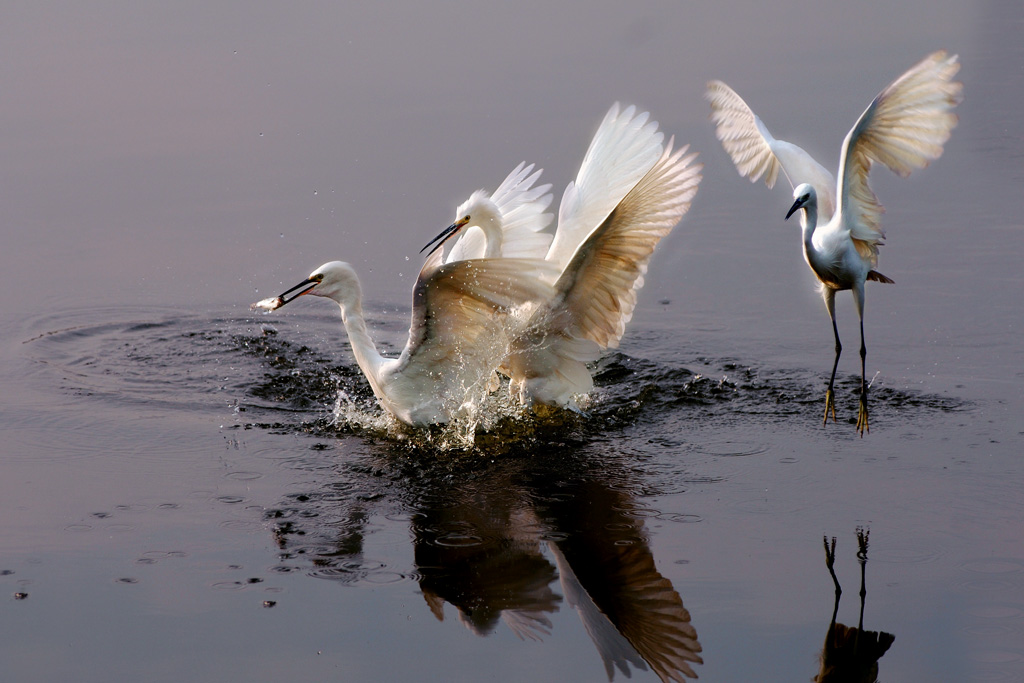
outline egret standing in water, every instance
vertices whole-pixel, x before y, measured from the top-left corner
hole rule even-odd
[[[457,240],[444,257],[448,263],[467,255],[503,256],[512,253],[542,258],[552,266],[553,295],[535,304],[525,328],[512,339],[510,356],[500,369],[510,377],[510,392],[522,405],[551,405],[577,409],[576,397],[592,392],[593,380],[586,363],[597,359],[602,349],[617,346],[632,315],[653,250],[688,210],[700,182],[702,165],[693,163],[697,154],[687,154],[687,146],[673,151],[673,140],[663,146],[664,136],[647,114],[615,104],[608,112],[590,144],[575,181],[568,184],[560,204],[557,228],[549,245],[533,238],[528,242],[516,236],[511,223],[498,217],[479,193],[459,208],[456,221],[427,245],[438,248],[450,240]]]
[[[835,340],[835,359],[826,396],[825,425],[830,412],[835,422],[834,383],[841,347],[834,311],[835,292],[851,289],[860,319],[861,386],[857,428],[861,435],[869,428],[865,371],[866,353],[863,326],[865,280],[890,283],[894,282],[875,270],[884,235],[879,222],[883,209],[867,182],[872,163],[879,162],[903,178],[939,157],[958,119],[951,111],[961,100],[962,84],[952,80],[959,69],[958,57],[939,50],[925,58],[886,87],[870,104],[847,135],[841,149],[838,184],[833,182],[831,174],[799,147],[773,138],[760,120],[734,91],[720,81],[709,82],[707,91],[717,135],[742,176],[754,182],[763,176],[769,188],[773,185],[781,168],[794,186],[794,201],[785,218],[802,209],[803,256],[818,280],[832,324]]]

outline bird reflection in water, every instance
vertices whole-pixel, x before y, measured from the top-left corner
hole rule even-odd
[[[819,673],[811,680],[822,683],[875,683],[878,679],[878,662],[894,642],[895,636],[889,633],[863,630],[863,621],[866,592],[865,578],[867,557],[869,529],[857,528],[858,548],[857,555],[861,572],[859,621],[856,628],[848,627],[836,621],[842,591],[834,569],[836,538],[824,538],[826,565],[835,585],[835,598],[832,616],[820,657],[821,661]]]
[[[554,470],[514,458],[480,471],[394,478],[378,495],[364,490],[350,498],[313,494],[293,498],[300,506],[269,511],[276,524],[283,558],[310,557],[316,567],[315,575],[351,583],[374,572],[363,557],[365,521],[376,513],[367,507],[389,507],[388,501],[402,500],[411,524],[416,580],[429,609],[439,621],[445,619],[446,604],[455,609],[456,618],[476,635],[488,635],[503,623],[522,639],[541,640],[553,631],[552,615],[565,605],[574,609],[599,653],[610,682],[617,671],[629,678],[633,670],[651,670],[662,680],[679,682],[696,677],[693,667],[702,662],[697,634],[680,596],[656,567],[642,517],[652,511],[642,511],[620,476],[610,477],[607,472]],[[456,489],[450,485],[453,475],[461,481]]]
[[[546,616],[558,610],[561,598],[551,588],[557,574],[565,602],[575,609],[602,659],[609,681],[617,669],[629,678],[632,666],[639,670],[651,669],[663,681],[680,681],[697,676],[691,666],[702,663],[696,631],[678,593],[656,567],[641,520],[629,495],[598,481],[586,480],[559,485],[557,492],[539,496],[504,488],[477,493],[431,510],[414,527],[415,558],[424,597],[437,619],[444,619],[443,604],[447,602],[456,608],[459,620],[479,636],[491,632],[500,619],[520,637],[538,640],[550,633],[551,621]]]

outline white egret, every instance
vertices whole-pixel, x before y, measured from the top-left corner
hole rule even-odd
[[[574,182],[569,183],[562,197],[557,228],[549,247],[535,242],[517,245],[510,227],[473,198],[459,209],[457,220],[430,243],[442,243],[458,234],[459,239],[446,258],[457,258],[462,242],[473,234],[462,236],[461,230],[479,226],[482,242],[471,243],[465,254],[505,255],[508,248],[528,256],[542,256],[554,267],[554,295],[536,305],[525,330],[512,339],[510,359],[500,369],[510,377],[510,393],[524,405],[552,405],[577,408],[576,398],[593,390],[593,381],[586,363],[597,358],[603,348],[616,347],[632,314],[647,265],[659,241],[669,233],[687,211],[699,185],[701,164],[693,164],[696,154],[686,154],[688,147],[673,150],[647,112],[638,114],[633,106],[621,110],[617,103],[608,112],[593,139]]]
[[[860,320],[861,389],[857,428],[861,435],[869,428],[865,371],[866,355],[863,326],[864,281],[894,282],[877,271],[878,248],[885,238],[879,222],[883,209],[867,182],[872,163],[879,162],[903,178],[941,156],[943,148],[958,120],[952,110],[961,100],[962,84],[952,80],[960,67],[957,56],[939,50],[919,62],[885,88],[870,104],[844,139],[837,184],[824,168],[799,147],[774,138],[738,95],[718,80],[709,83],[707,92],[718,137],[741,174],[755,181],[763,175],[771,188],[781,168],[794,185],[794,201],[785,218],[802,209],[803,256],[820,283],[820,288],[832,323],[835,340],[835,359],[826,396],[825,424],[830,412],[835,422],[834,383],[841,347],[834,311],[835,293],[842,290],[851,290]]]
[[[456,221],[424,247],[422,252],[436,243],[444,246],[443,261],[447,263],[472,258],[518,257],[543,259],[547,252],[553,236],[544,230],[552,223],[553,216],[545,211],[551,203],[550,184],[532,187],[543,172],[523,162],[514,169],[491,196],[481,189],[473,193],[468,200],[458,207]],[[447,239],[456,233],[460,235],[457,241]]]
[[[327,297],[338,303],[354,357],[381,405],[401,421],[416,427],[445,422],[474,408],[485,395],[494,370],[507,354],[510,336],[516,332],[515,308],[531,301],[551,299],[550,265],[540,259],[472,259],[442,265],[440,252],[427,258],[414,285],[411,324],[407,343],[399,358],[385,358],[379,353],[367,329],[361,306],[361,286],[352,266],[335,260],[314,270],[307,279],[278,296],[258,302],[254,307],[272,311],[305,294]]]

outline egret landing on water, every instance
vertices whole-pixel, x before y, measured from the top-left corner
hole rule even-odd
[[[672,139],[667,143],[648,113],[616,104],[610,109],[591,142],[575,181],[569,183],[562,197],[554,236],[540,231],[551,219],[541,211],[550,203],[549,184],[534,191],[536,204],[529,220],[501,208],[501,191],[490,197],[479,191],[458,209],[456,221],[424,247],[443,248],[445,262],[450,264],[464,258],[521,256],[543,259],[553,266],[553,295],[533,306],[524,331],[513,338],[508,359],[499,370],[510,377],[509,390],[514,399],[527,406],[546,405],[577,408],[577,398],[593,390],[593,381],[586,363],[597,359],[602,349],[617,346],[631,317],[654,249],[688,211],[700,181],[702,164],[693,163],[697,154],[687,154],[687,145],[674,151]],[[501,187],[529,173],[533,167],[518,166]]]
[[[861,386],[857,428],[861,435],[869,429],[865,369],[866,349],[863,329],[864,281],[894,282],[874,269],[884,234],[879,224],[883,209],[867,182],[872,163],[879,162],[903,178],[938,158],[958,119],[951,111],[961,100],[962,84],[952,80],[959,69],[958,57],[939,50],[925,58],[886,87],[870,104],[847,135],[841,149],[838,184],[829,172],[798,146],[773,138],[761,121],[734,91],[719,80],[708,83],[707,94],[717,135],[742,176],[755,182],[763,176],[768,187],[772,188],[781,168],[794,187],[794,201],[785,218],[802,209],[803,252],[806,261],[820,282],[821,291],[832,322],[835,339],[835,359],[826,396],[825,424],[830,412],[835,422],[833,386],[841,348],[835,316],[834,303],[836,291],[851,289],[860,319],[861,341]]]
[[[412,315],[408,341],[399,358],[385,358],[378,352],[366,326],[361,307],[361,286],[352,266],[335,260],[314,270],[307,279],[278,296],[259,302],[252,307],[273,311],[305,294],[326,297],[338,303],[354,357],[381,405],[401,421],[411,425],[426,425],[445,422],[473,408],[486,393],[495,368],[507,352],[509,335],[516,333],[516,307],[532,301],[545,300],[551,296],[549,265],[541,260],[515,259],[477,259],[442,265],[439,253],[427,259],[414,285]]]
[[[696,191],[700,166],[692,164],[694,155],[664,147],[657,125],[631,107],[621,111],[616,104],[599,127],[576,180],[565,190],[554,235],[543,230],[551,223],[549,185],[533,187],[541,172],[520,164],[491,197],[477,191],[460,208],[461,221],[436,239],[441,246],[429,254],[414,286],[412,321],[407,345],[398,359],[385,359],[376,351],[362,316],[360,285],[351,266],[337,261],[323,265],[295,288],[253,306],[272,311],[305,294],[329,297],[338,303],[356,360],[382,406],[402,421],[415,426],[442,423],[474,410],[495,386],[495,371],[500,369],[512,378],[511,389],[521,402],[574,406],[574,395],[591,391],[593,382],[585,363],[596,358],[600,349],[617,343],[631,315],[654,247],[684,215]],[[463,231],[455,242],[446,239]]]

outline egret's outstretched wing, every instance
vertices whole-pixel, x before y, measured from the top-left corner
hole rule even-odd
[[[544,258],[554,236],[544,230],[553,223],[554,216],[546,211],[552,202],[551,183],[532,187],[542,173],[541,168],[531,174],[534,165],[526,166],[523,161],[495,191],[491,198],[501,211],[503,240],[501,255],[507,258]]]
[[[960,67],[957,56],[938,51],[930,55],[907,71],[887,87],[873,100],[846,137],[842,147],[839,185],[840,189],[839,208],[860,254],[874,264],[877,260],[877,247],[885,236],[879,224],[883,209],[868,183],[868,176],[873,162],[879,162],[904,178],[914,170],[923,168],[942,154],[943,148],[958,120],[952,109],[962,100],[962,84],[952,80]]]
[[[622,199],[652,167],[661,154],[664,135],[657,130],[657,123],[649,120],[648,112],[637,114],[634,105],[622,110],[616,102],[606,115],[591,143],[575,181],[567,185],[560,204],[557,229],[547,257],[563,270],[579,246],[595,228],[601,224]]]
[[[474,259],[441,264],[441,253],[435,252],[426,261],[413,291],[412,317],[407,345],[390,375],[394,394],[402,394],[410,403],[415,403],[415,387],[434,386],[437,394],[422,397],[422,407],[434,406],[439,397],[448,415],[455,414],[462,406],[484,394],[488,382],[507,354],[511,337],[517,333],[517,308],[532,302],[549,300],[554,291],[548,283],[553,279],[551,264],[539,259]],[[407,412],[415,412],[421,405],[413,405]]]
[[[444,264],[439,263],[440,255],[435,253],[425,262],[413,292],[413,305],[409,339],[401,358],[406,363],[427,360],[432,363],[459,359],[475,353],[473,347],[500,332],[502,336],[515,326],[499,318],[512,314],[515,309],[531,302],[548,301],[553,295],[553,289],[549,283],[553,266],[541,259],[473,259]],[[490,369],[496,367],[499,358]]]
[[[572,336],[590,339],[603,348],[616,346],[632,314],[648,263],[656,246],[674,227],[688,210],[701,179],[702,164],[693,163],[697,153],[687,154],[688,145],[673,152],[671,140],[660,159],[624,198],[599,227],[576,252],[555,285],[557,308],[569,314],[567,330]]]
[[[546,403],[567,404],[573,394],[588,393],[594,386],[585,362],[596,359],[600,349],[617,345],[632,314],[648,263],[658,242],[676,225],[689,208],[701,178],[701,164],[693,164],[696,154],[686,154],[688,146],[673,152],[671,140],[662,156],[642,179],[632,188],[604,221],[575,252],[556,283],[554,299],[534,312],[530,331],[515,340],[509,366],[514,388],[520,388],[522,400],[532,399]]]
[[[502,240],[501,257],[544,259],[552,240],[552,233],[544,231],[553,221],[553,214],[545,212],[553,200],[550,184],[534,185],[541,175],[542,169],[534,170],[534,165],[521,162],[506,178],[490,197],[500,212],[502,220]],[[483,232],[478,228],[472,227],[460,236],[444,259],[446,263],[474,258],[482,258],[485,252],[486,242]],[[459,213],[479,196],[487,194],[480,189],[458,208]]]
[[[767,187],[773,188],[781,169],[794,188],[801,183],[810,183],[817,193],[819,216],[822,221],[828,221],[834,212],[836,184],[833,175],[799,146],[773,137],[760,119],[737,93],[722,81],[715,80],[708,82],[705,97],[711,103],[711,118],[716,127],[716,135],[731,158],[740,175],[754,182],[763,177]]]

